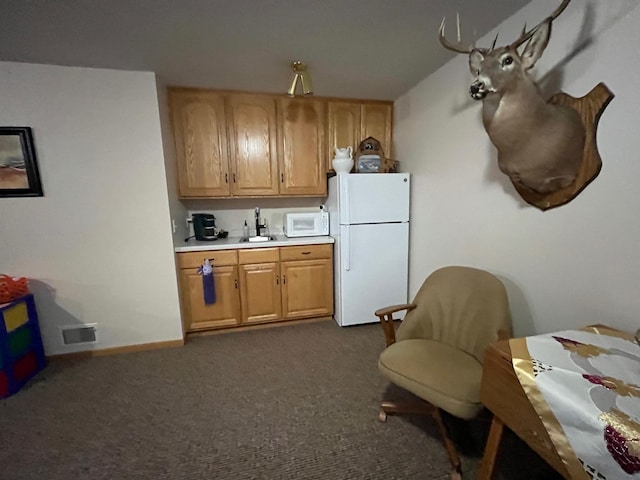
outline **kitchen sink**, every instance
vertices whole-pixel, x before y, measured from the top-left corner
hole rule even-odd
[[[276,236],[255,236],[253,237],[242,237],[240,238],[240,242],[265,242],[278,240]]]

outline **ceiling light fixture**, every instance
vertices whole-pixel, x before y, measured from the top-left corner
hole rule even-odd
[[[291,67],[294,73],[291,85],[287,93],[290,96],[295,96],[295,93],[298,82],[301,84],[303,95],[313,95],[313,88],[312,81],[310,75],[307,71],[307,66],[303,63],[299,61],[295,61],[291,63]]]

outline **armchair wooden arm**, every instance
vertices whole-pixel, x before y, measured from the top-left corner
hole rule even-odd
[[[375,311],[375,315],[379,317],[384,334],[385,334],[386,346],[388,346],[395,343],[395,331],[393,314],[397,312],[406,310],[407,312],[414,309],[418,306],[414,304],[401,304],[399,305],[395,305],[382,308]]]

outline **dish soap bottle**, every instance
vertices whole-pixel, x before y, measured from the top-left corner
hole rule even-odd
[[[245,220],[243,228],[243,238],[248,239],[250,235],[249,230],[249,228],[246,220]]]

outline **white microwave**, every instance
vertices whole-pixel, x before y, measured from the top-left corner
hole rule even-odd
[[[328,212],[321,208],[318,212],[305,212],[285,213],[283,225],[284,233],[286,237],[298,237],[321,236],[329,235],[329,216]]]

